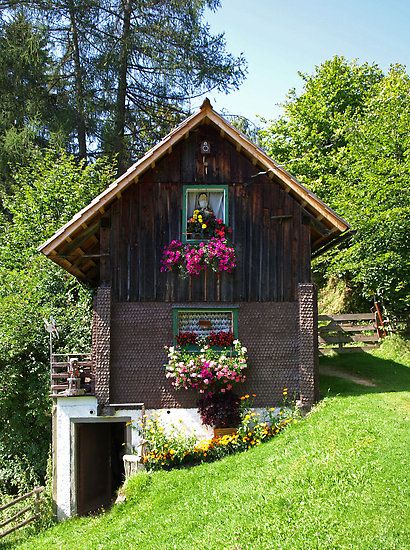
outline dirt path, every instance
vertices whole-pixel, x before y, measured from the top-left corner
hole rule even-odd
[[[320,365],[320,373],[325,375],[338,377],[344,379],[349,380],[357,384],[368,387],[376,387],[376,385],[373,381],[363,378],[358,377],[352,374],[342,371],[330,366],[324,365]]]

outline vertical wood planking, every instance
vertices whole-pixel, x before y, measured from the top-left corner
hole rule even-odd
[[[247,301],[294,301],[297,283],[310,280],[310,229],[301,219],[301,207],[280,186],[276,180],[263,176],[252,178],[259,170],[227,140],[223,140],[213,126],[205,126],[183,140],[136,183],[126,190],[110,209],[111,221],[110,254],[112,283],[116,299],[129,301],[148,300],[178,302],[207,300],[224,302]],[[163,247],[172,240],[181,238],[182,184],[199,183],[204,180],[210,184],[229,184],[229,224],[233,230],[233,240],[239,263],[234,273],[217,276],[212,272],[197,278],[181,280],[176,273],[160,273],[160,261]],[[208,177],[204,177],[202,157],[199,150],[200,140],[209,138],[214,156],[209,162]],[[288,219],[271,219],[282,215],[293,215]]]

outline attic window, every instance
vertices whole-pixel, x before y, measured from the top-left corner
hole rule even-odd
[[[185,242],[197,242],[203,240],[208,240],[214,236],[217,225],[216,221],[221,219],[223,224],[228,224],[228,187],[220,185],[213,185],[209,186],[183,186],[183,201],[182,240]]]

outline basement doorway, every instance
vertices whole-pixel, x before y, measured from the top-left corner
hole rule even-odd
[[[124,470],[123,457],[125,453],[126,435],[126,422],[96,422],[92,423],[76,423],[76,514],[82,516],[97,512],[102,508],[106,509],[110,507],[115,500],[117,491],[124,481]]]

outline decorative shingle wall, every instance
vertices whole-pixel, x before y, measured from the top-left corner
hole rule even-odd
[[[196,392],[182,391],[175,391],[165,377],[164,364],[167,357],[163,346],[172,343],[172,304],[148,302],[112,303],[111,336],[111,359],[110,398],[112,403],[144,402],[147,408],[195,407],[197,396]],[[292,392],[298,392],[299,363],[298,352],[299,340],[298,307],[297,302],[240,303],[238,314],[239,338],[248,349],[250,360],[246,383],[237,388],[239,393],[256,393],[255,406],[267,406],[279,401],[285,385]],[[182,304],[191,307],[204,307],[204,303],[196,304]],[[205,303],[210,307],[218,307],[222,304]]]
[[[95,393],[100,406],[107,405],[110,401],[110,395],[109,391],[110,385],[110,356],[111,344],[110,346],[111,334],[110,328],[111,320],[111,287],[98,287],[94,300],[93,323],[92,338],[93,336],[92,351],[93,361],[96,368]]]
[[[318,374],[318,349],[317,320],[317,298],[315,285],[310,283],[299,284],[299,324],[300,328],[299,341],[299,348],[300,390],[302,406],[307,409],[311,408],[314,402],[318,400],[319,395]]]

